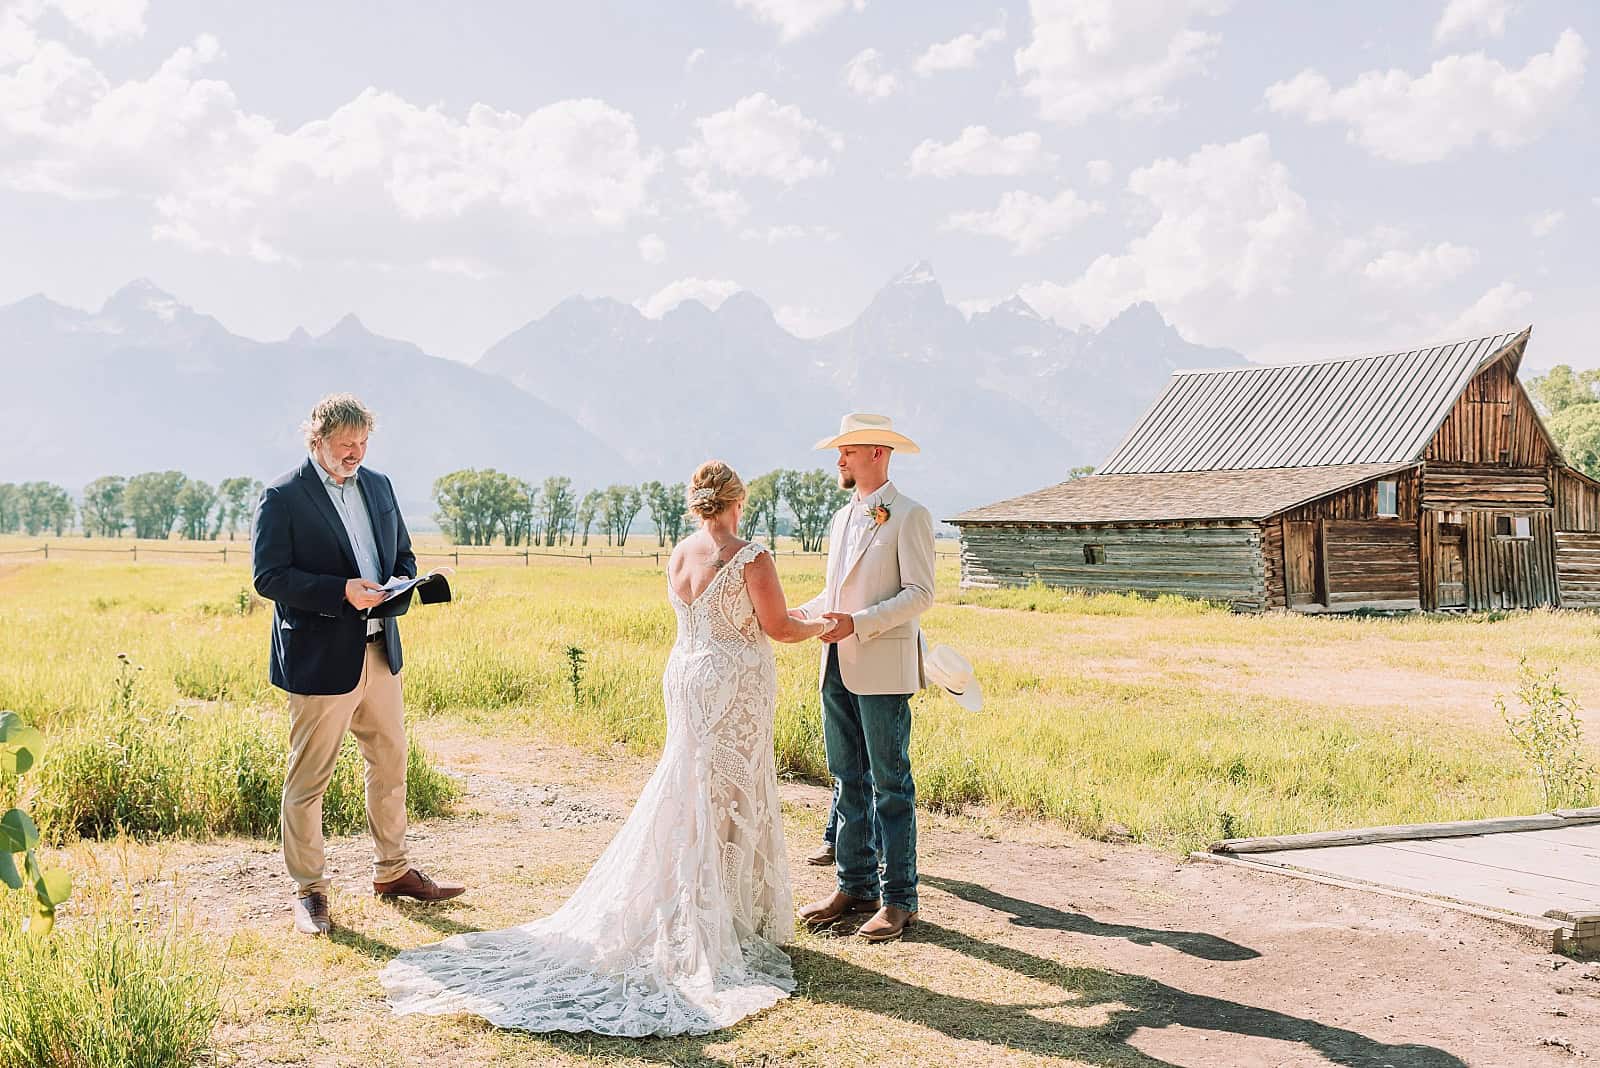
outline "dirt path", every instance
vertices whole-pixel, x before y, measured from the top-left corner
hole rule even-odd
[[[696,1039],[636,1042],[502,1033],[469,1020],[395,1019],[387,1014],[374,973],[398,949],[459,931],[507,925],[543,914],[565,898],[615,831],[651,766],[635,757],[465,736],[458,726],[431,726],[432,749],[467,787],[460,815],[414,828],[414,856],[430,867],[473,883],[465,899],[432,909],[376,902],[365,890],[368,846],[360,837],[333,842],[335,936],[306,940],[288,930],[287,883],[276,854],[260,842],[88,847],[79,861],[155,910],[176,902],[214,934],[231,936],[221,1063],[323,1066],[619,1064],[724,1065],[881,1065],[1354,1066],[1557,1065],[1600,1054],[1600,965],[1545,955],[1472,918],[1390,899],[1173,859],[1142,848],[1084,841],[1048,828],[975,817],[924,816],[922,827],[923,923],[900,945],[867,946],[852,938],[799,934],[791,948],[801,985],[796,997],[729,1032]],[[798,901],[830,890],[830,873],[805,866],[827,798],[819,787],[787,783],[784,797]]]

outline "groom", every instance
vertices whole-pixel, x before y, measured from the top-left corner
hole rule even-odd
[[[416,562],[389,478],[362,466],[375,417],[350,393],[323,397],[302,427],[310,457],[264,489],[255,517],[253,547],[254,585],[260,595],[275,602],[271,648],[271,683],[289,692],[289,758],[280,813],[284,861],[298,888],[293,910],[296,929],[307,934],[326,934],[330,928],[322,814],[323,796],[332,777],[345,733],[353,734],[366,764],[365,793],[368,826],[375,847],[374,893],[435,902],[460,895],[465,887],[432,880],[409,864],[405,850],[407,741],[404,728],[399,627],[393,618],[373,619],[368,612],[383,602],[382,584],[392,576],[415,577]]]
[[[816,930],[853,913],[876,912],[857,932],[871,943],[899,938],[917,917],[915,788],[909,758],[910,696],[924,686],[918,619],[934,600],[935,556],[931,514],[928,509],[900,493],[887,476],[892,453],[921,451],[883,416],[856,412],[843,418],[839,434],[816,444],[818,449],[837,448],[839,486],[855,492],[831,522],[825,591],[792,613],[803,619],[827,618],[833,625],[823,636],[821,688],[828,767],[835,781],[834,849],[838,880],[836,893],[799,910],[802,921]]]

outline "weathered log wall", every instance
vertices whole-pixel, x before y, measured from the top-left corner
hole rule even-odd
[[[1462,465],[1429,463],[1425,469],[1422,480],[1422,507],[1429,510],[1456,511],[1488,509],[1512,513],[1550,507],[1552,503],[1548,468],[1467,467]]]
[[[1323,529],[1328,607],[1347,609],[1366,607],[1393,609],[1419,609],[1419,549],[1416,522],[1402,519],[1374,519],[1369,520],[1328,520]]]
[[[1375,479],[1280,513],[1278,517],[1286,521],[1379,519],[1378,502],[1378,483],[1385,479]],[[1397,482],[1398,518],[1413,520],[1418,516],[1421,483],[1420,470],[1412,469],[1399,472],[1386,480]]]
[[[1553,473],[1556,530],[1564,532],[1600,532],[1600,485],[1567,468],[1557,466]]]
[[[1152,595],[1166,593],[1225,602],[1241,610],[1260,611],[1265,602],[1262,530],[1253,523],[1107,525],[1102,527],[968,524],[962,528],[962,586],[967,587],[1019,586],[1039,582],[1056,587],[1101,591],[1125,591]],[[1101,546],[1103,563],[1087,563],[1085,546]]]
[[[1600,608],[1600,533],[1563,531],[1555,534],[1557,574],[1561,606],[1571,608]]]

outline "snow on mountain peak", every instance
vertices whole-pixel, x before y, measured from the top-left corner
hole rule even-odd
[[[937,284],[937,280],[930,262],[926,260],[918,260],[896,277],[890,284],[898,286]]]

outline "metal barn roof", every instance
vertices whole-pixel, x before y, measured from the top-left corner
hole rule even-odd
[[[1098,475],[1278,469],[1360,464],[1395,464],[1416,461],[1469,382],[1480,370],[1508,354],[1516,366],[1532,328],[1522,330],[1405,351],[1309,363],[1175,373],[1164,392],[1100,468]]]

